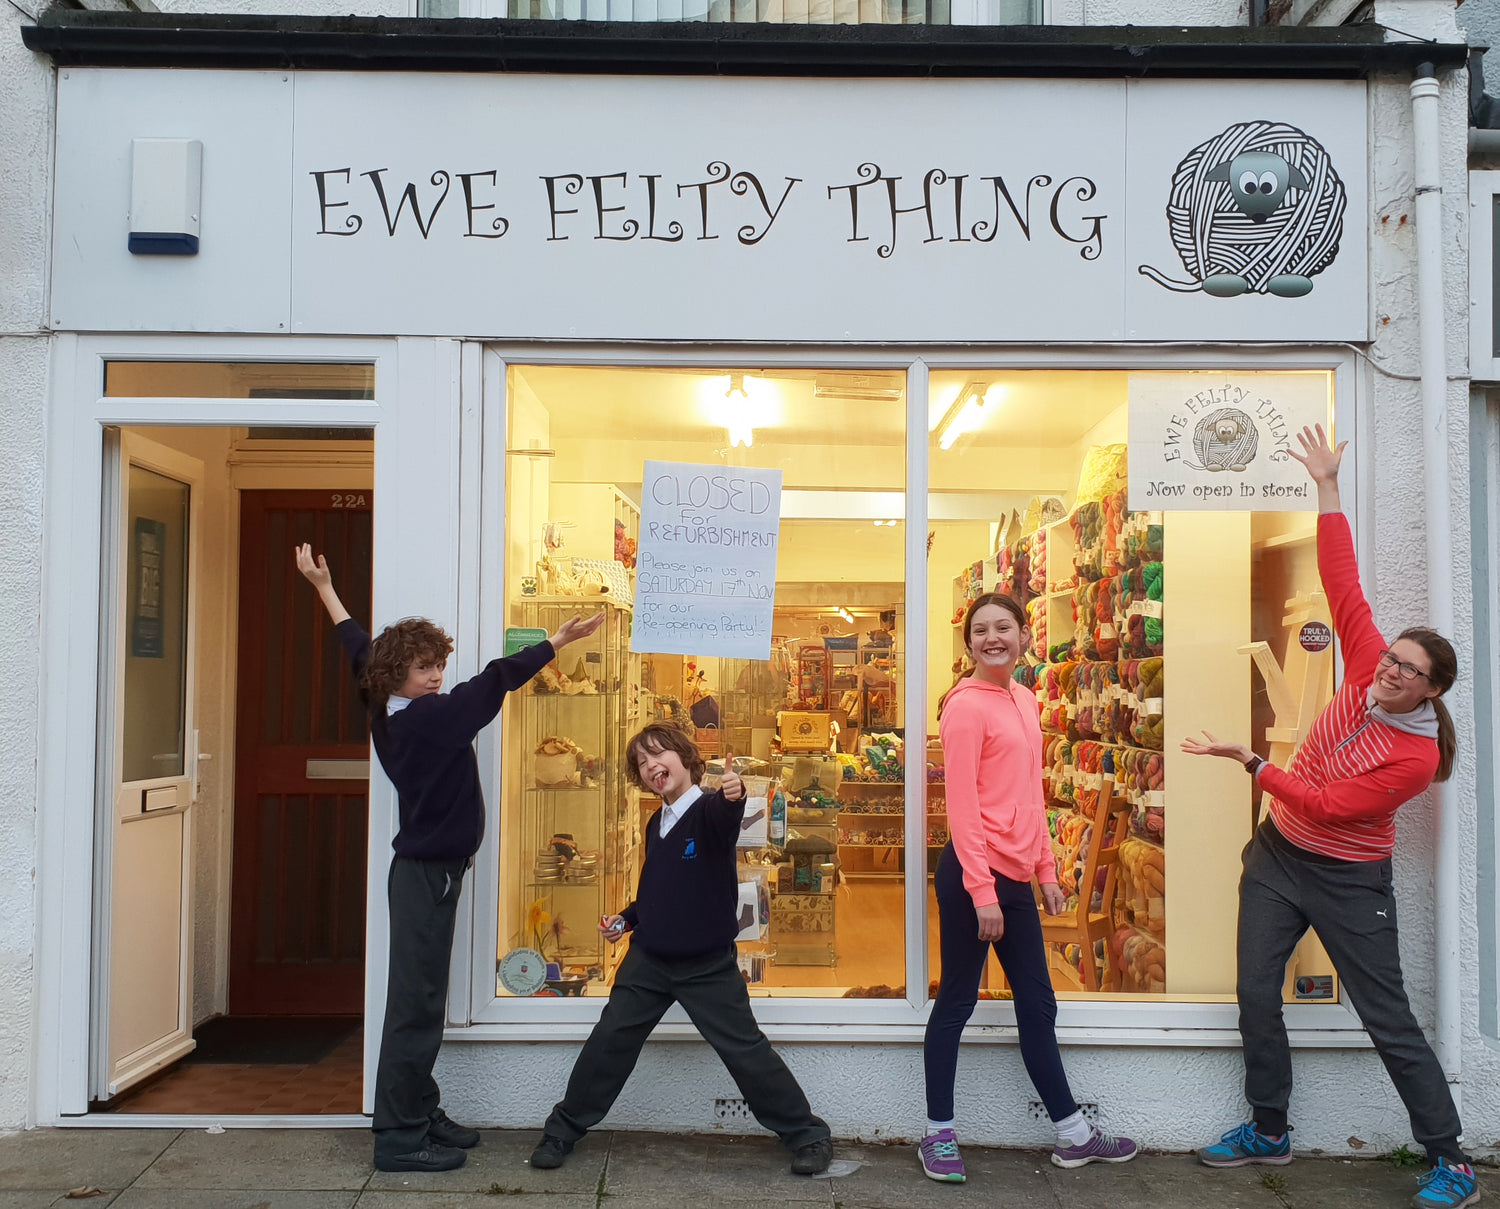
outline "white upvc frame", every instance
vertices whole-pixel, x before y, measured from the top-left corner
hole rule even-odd
[[[1346,477],[1344,498],[1358,534],[1373,530],[1360,510],[1360,481],[1367,472],[1356,437],[1369,392],[1353,349],[1298,346],[1204,346],[868,349],[828,347],[556,345],[485,345],[484,359],[481,549],[504,550],[504,449],[507,430],[505,379],[509,364],[610,368],[660,366],[713,369],[749,363],[762,368],[905,371],[907,375],[907,599],[926,600],[928,373],[936,370],[1099,369],[1146,371],[1254,371],[1319,369],[1333,372],[1339,440],[1351,440],[1355,465]],[[449,1041],[577,1041],[585,1038],[602,1011],[603,998],[506,999],[494,994],[492,969],[498,941],[499,844],[492,827],[475,859],[471,935],[473,979],[468,1007],[470,1025],[444,1034]],[[1228,1002],[1070,1000],[1059,1003],[1058,1034],[1064,1044],[1216,1047],[1240,1045],[1236,1004]],[[930,1007],[924,991],[904,1001],[754,997],[755,1016],[772,1040],[834,1043],[920,1041]],[[1368,1048],[1369,1039],[1345,997],[1333,1004],[1290,1003],[1284,1008],[1290,1039],[1298,1047]],[[925,879],[907,878],[905,908],[907,986],[926,988],[928,963]],[[503,558],[497,558],[480,570],[480,637],[485,651],[502,650],[504,622]],[[903,708],[907,718],[925,716],[926,627],[908,627]],[[1010,1043],[1016,1038],[1014,1008],[1009,1002],[982,1002],[965,1036],[968,1041]],[[907,869],[925,868],[922,786],[907,784]],[[482,743],[480,763],[488,802],[499,802],[502,716]],[[680,1007],[673,1007],[652,1036],[657,1039],[693,1039],[698,1035]]]
[[[48,520],[43,541],[37,828],[36,1018],[31,1116],[49,1123],[88,1112],[96,809],[95,752],[98,739],[99,649],[104,443],[105,426],[160,425],[343,425],[388,428],[402,413],[393,403],[409,388],[431,396],[427,370],[437,346],[456,342],[270,337],[61,336],[53,338],[51,394],[47,432],[45,507]],[[112,360],[281,361],[371,362],[376,366],[377,400],[276,399],[104,398],[104,364]],[[402,563],[393,553],[402,532],[422,523],[423,500],[419,485],[401,474],[411,463],[401,440],[377,440],[376,479],[390,505],[374,519],[376,611],[385,616],[405,596],[396,577]],[[374,987],[383,1001],[386,934],[384,895],[372,893],[367,928],[366,1012],[384,1007],[371,1002]],[[383,870],[394,825],[394,800],[387,782],[377,775],[371,783],[370,853]]]
[[[105,459],[102,473],[99,654],[110,670],[99,682],[96,745],[96,809],[92,1007],[92,1083],[106,1100],[192,1050],[193,922],[193,872],[191,859],[199,780],[199,719],[196,712],[199,554],[201,548],[203,464],[198,460],[112,426],[104,430]],[[124,732],[122,715],[130,587],[125,581],[130,553],[127,523],[131,467],[146,469],[187,487],[189,495],[185,548],[182,770],[177,774],[130,781],[133,790],[177,786],[186,791],[186,800],[156,814],[122,819],[119,798],[123,788]],[[110,1001],[115,985],[112,907],[116,872],[115,847],[119,825],[140,826],[169,815],[182,816],[177,1011],[175,1031],[122,1058],[120,1071],[113,1069]]]
[[[1500,357],[1495,336],[1495,298],[1500,279],[1495,270],[1495,211],[1500,202],[1500,170],[1469,172],[1469,206],[1470,362],[1470,379],[1477,382],[1500,382]]]

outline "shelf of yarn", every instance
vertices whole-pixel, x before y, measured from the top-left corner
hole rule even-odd
[[[1164,564],[1161,515],[1128,512],[1122,490],[1096,503],[1085,503],[1046,532],[1044,592],[1027,606],[1034,640],[1028,666],[1017,674],[1037,690],[1044,733],[1044,785],[1060,883],[1073,906],[1086,889],[1093,908],[1111,915],[1111,936],[1095,952],[1112,990],[1143,993],[1164,991],[1165,984],[1165,794],[1163,744],[1165,669],[1162,657]],[[1132,803],[1131,836],[1123,845],[1111,902],[1102,902],[1107,878],[1102,872],[1093,887],[1079,887],[1105,776],[1113,778],[1116,796]],[[1081,968],[1081,954],[1073,944],[1056,956],[1066,965],[1065,978]]]

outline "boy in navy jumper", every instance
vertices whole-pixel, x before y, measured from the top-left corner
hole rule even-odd
[[[454,644],[442,629],[426,619],[407,619],[387,628],[374,641],[346,611],[333,588],[326,560],[305,544],[295,549],[296,566],[316,589],[349,656],[370,714],[373,745],[381,764],[398,793],[399,823],[388,880],[390,935],[388,991],[376,1081],[373,1123],[375,1166],[382,1171],[443,1171],[460,1167],[480,1135],[446,1117],[432,1072],[441,1042],[456,910],[462,880],[482,837],[486,815],[472,740],[497,714],[505,694],[524,685],[567,644],[595,632],[604,616],[570,619],[548,640],[490,663],[473,678],[442,694],[443,670]]]
[[[600,923],[600,932],[613,941],[632,931],[632,944],[618,971],[605,1009],[575,1063],[563,1100],[554,1107],[530,1161],[534,1168],[558,1168],[579,1139],[606,1115],[631,1073],[648,1036],[669,1007],[678,1002],[727,1067],[755,1117],[793,1152],[792,1171],[809,1176],[827,1169],[832,1155],[829,1126],[812,1113],[802,1089],[757,1025],[736,957],[737,905],[736,845],[745,806],[745,787],[727,759],[721,789],[706,794],[698,786],[705,765],[692,739],[675,727],[653,723],[630,740],[626,752],[627,775],[640,789],[660,796],[664,806],[647,821],[645,856],[635,901]]]

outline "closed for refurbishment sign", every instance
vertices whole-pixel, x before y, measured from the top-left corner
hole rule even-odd
[[[645,461],[632,645],[636,653],[659,653],[767,660],[770,653],[779,535],[781,471],[655,461]]]

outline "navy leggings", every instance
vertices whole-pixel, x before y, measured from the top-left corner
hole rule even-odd
[[[964,885],[962,867],[950,841],[940,856],[934,880],[940,920],[941,966],[940,985],[925,1034],[924,1053],[928,1118],[936,1122],[954,1119],[954,1086],[961,1034],[974,1009],[989,944],[978,939],[978,917],[971,897]],[[1004,936],[993,946],[1012,989],[1023,1063],[1053,1122],[1065,1119],[1078,1110],[1063,1069],[1055,1031],[1057,1008],[1048,970],[1038,910],[1030,883],[1017,881],[995,873],[995,887],[1005,920]]]

